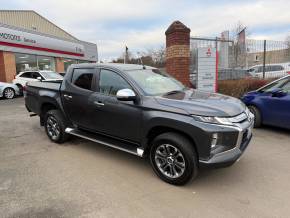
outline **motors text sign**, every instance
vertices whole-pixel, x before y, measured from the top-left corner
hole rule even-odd
[[[8,28],[0,25],[0,45],[15,48],[16,53],[18,49],[30,49],[38,51],[44,51],[48,52],[57,53],[68,54],[74,56],[84,56],[84,46],[78,43],[59,39],[50,37],[44,35],[40,35],[28,32],[21,31],[14,29]]]

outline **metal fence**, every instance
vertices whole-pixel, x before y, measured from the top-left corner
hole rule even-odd
[[[190,42],[191,50],[191,63],[190,67],[191,75],[191,79],[193,82],[196,80],[198,61],[197,53],[198,49],[206,47],[216,48],[218,52],[218,80],[239,79],[247,77],[266,78],[278,78],[283,76],[290,72],[290,44],[285,41],[259,40],[247,39],[242,44],[236,40],[224,40],[220,38],[212,38],[192,37]]]

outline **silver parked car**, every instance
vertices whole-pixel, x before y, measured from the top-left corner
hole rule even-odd
[[[0,82],[0,97],[3,97],[7,99],[12,99],[16,96],[20,94],[19,92],[19,88],[15,85],[10,83]]]

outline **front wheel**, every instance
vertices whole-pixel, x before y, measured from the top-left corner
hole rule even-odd
[[[61,143],[65,142],[68,138],[68,134],[65,132],[66,124],[65,120],[63,116],[59,110],[51,110],[46,113],[44,121],[45,122],[44,124],[47,135],[50,139],[52,141],[56,143]]]
[[[254,127],[257,128],[261,127],[262,123],[262,117],[260,112],[258,108],[254,106],[248,106],[249,109],[252,114],[254,114]]]
[[[153,144],[151,148],[150,155],[150,159],[152,167],[156,174],[163,180],[168,183],[176,185],[183,185],[192,179],[195,178],[198,172],[197,156],[194,148],[192,143],[185,137],[177,133],[165,133],[158,136],[154,139]]]
[[[3,94],[6,99],[13,99],[15,96],[15,92],[13,88],[5,88],[3,92],[5,94]]]

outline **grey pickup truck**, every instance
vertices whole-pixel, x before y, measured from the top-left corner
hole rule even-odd
[[[240,100],[224,95],[203,92],[188,88],[173,78],[155,68],[139,65],[113,64],[77,64],[70,67],[63,80],[57,81],[29,82],[26,88],[25,99],[26,109],[34,115],[39,115],[41,125],[45,127],[46,132],[50,140],[57,143],[64,143],[71,134],[83,138],[142,157],[149,157],[154,171],[160,178],[169,183],[177,185],[182,185],[195,177],[201,167],[221,167],[230,166],[240,158],[251,140],[254,117],[247,108]]]

